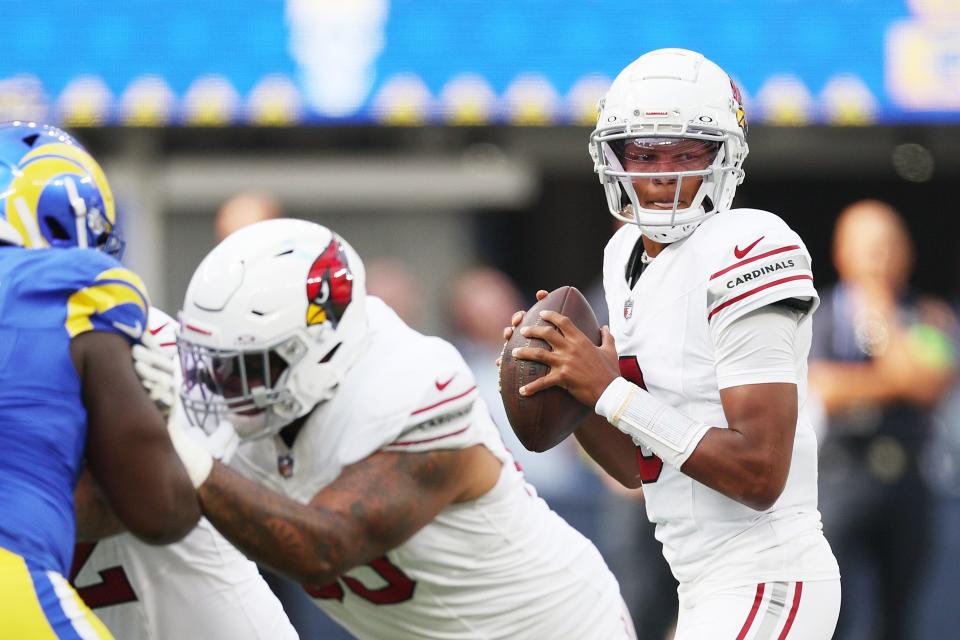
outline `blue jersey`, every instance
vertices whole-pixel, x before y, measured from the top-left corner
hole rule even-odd
[[[139,341],[145,326],[149,304],[142,280],[111,257],[90,249],[56,249],[34,250],[0,246],[0,546],[24,557],[33,566],[68,573],[76,534],[73,494],[81,466],[87,430],[87,418],[81,395],[81,382],[70,356],[71,339],[88,331],[105,331],[118,334],[133,342]]]

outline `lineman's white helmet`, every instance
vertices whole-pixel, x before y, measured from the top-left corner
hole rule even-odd
[[[740,92],[728,75],[718,66],[699,53],[682,49],[660,49],[645,54],[626,67],[616,78],[599,105],[598,123],[590,138],[590,154],[605,190],[610,211],[618,219],[638,224],[645,235],[655,241],[669,243],[687,237],[706,217],[730,208],[736,188],[744,179],[742,164],[748,152],[745,136],[746,122]],[[624,167],[624,152],[632,145],[639,149],[677,149],[683,156],[700,160],[688,166],[681,163],[665,168],[673,171],[627,171]],[[633,185],[633,180],[654,178],[676,182],[676,190],[672,209],[642,208]],[[702,185],[689,206],[679,207],[682,180],[702,177]]]
[[[190,281],[181,316],[180,349],[184,378],[181,394],[189,419],[199,427],[227,416],[243,440],[271,435],[333,395],[334,389],[367,343],[368,329],[365,307],[365,272],[360,258],[348,244],[326,227],[301,220],[280,219],[257,223],[231,234],[204,259]]]

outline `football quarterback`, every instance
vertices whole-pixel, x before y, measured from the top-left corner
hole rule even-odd
[[[727,637],[826,640],[832,636],[840,604],[839,570],[822,529],[817,504],[817,447],[807,408],[807,357],[811,341],[811,317],[820,300],[814,287],[810,255],[799,236],[778,216],[762,210],[730,208],[748,151],[746,114],[739,88],[721,68],[697,52],[664,48],[642,55],[619,74],[602,100],[589,148],[612,214],[627,223],[613,235],[604,252],[603,283],[611,318],[599,349],[583,337],[567,318],[547,311],[543,317],[558,327],[525,327],[524,335],[547,340],[553,351],[523,348],[515,356],[547,363],[551,372],[520,391],[529,394],[559,384],[608,420],[576,435],[596,461],[629,486],[642,481],[647,510],[679,586],[678,640]]]

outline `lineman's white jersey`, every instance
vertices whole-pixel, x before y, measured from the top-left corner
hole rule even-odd
[[[76,545],[72,580],[79,594],[116,637],[146,640],[295,640],[298,636],[277,599],[259,573],[257,567],[220,534],[205,517],[183,540],[167,546],[148,545],[129,533],[119,534],[91,544]],[[176,322],[160,310],[151,307],[147,326],[171,357],[176,353]],[[208,438],[197,428],[184,424],[184,429],[218,458],[232,448],[228,435],[236,439],[231,429],[220,429]]]
[[[277,491],[305,504],[338,476],[343,468],[381,450],[414,452],[484,445],[504,464],[496,486],[478,500],[446,506],[433,521],[381,559],[352,570],[331,585],[308,589],[317,605],[359,638],[402,640],[406,638],[614,639],[635,637],[615,579],[592,544],[547,507],[516,468],[480,398],[471,372],[455,348],[441,339],[424,336],[407,327],[381,300],[369,297],[368,312],[372,335],[368,349],[349,370],[332,399],[316,407],[289,450],[279,437],[242,444],[231,464],[239,471]]]
[[[292,640],[299,638],[277,599],[259,573],[256,566],[227,541],[206,519],[202,518],[196,527],[182,540],[167,546],[148,545],[127,532],[101,540],[94,545],[80,544],[75,551],[75,565],[79,570],[73,581],[79,593],[116,638],[144,640]]]
[[[604,287],[622,375],[692,419],[724,429],[727,425],[720,398],[714,346],[718,333],[742,315],[771,303],[792,298],[812,304],[800,323],[795,351],[795,372],[787,372],[797,382],[799,413],[789,474],[782,496],[767,512],[757,512],[684,475],[641,447],[638,456],[649,518],[657,524],[656,534],[678,582],[681,602],[692,606],[702,594],[721,588],[773,581],[803,581],[838,578],[838,566],[822,533],[817,503],[817,443],[807,412],[807,355],[810,347],[812,314],[819,300],[813,285],[810,256],[801,240],[779,217],[765,211],[742,209],[711,216],[690,237],[670,245],[650,262],[631,291],[624,271],[640,233],[636,224],[626,224],[609,241],[604,256]],[[724,381],[724,387],[772,380]]]

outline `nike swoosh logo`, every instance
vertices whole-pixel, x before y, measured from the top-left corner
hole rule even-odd
[[[734,249],[734,254],[737,259],[741,259],[745,257],[765,236],[761,236],[745,248],[746,249],[741,250],[737,244]]]
[[[456,373],[444,382],[442,382],[438,379],[435,383],[435,385],[438,391],[443,391],[452,381],[456,377]]]
[[[140,339],[143,332],[143,328],[142,323],[138,320],[134,325],[130,325],[116,321],[112,321],[112,325],[117,329],[133,339],[136,340]]]
[[[169,323],[170,322],[165,322],[165,323],[154,329],[150,329],[149,331],[151,335],[156,335],[164,329]]]

